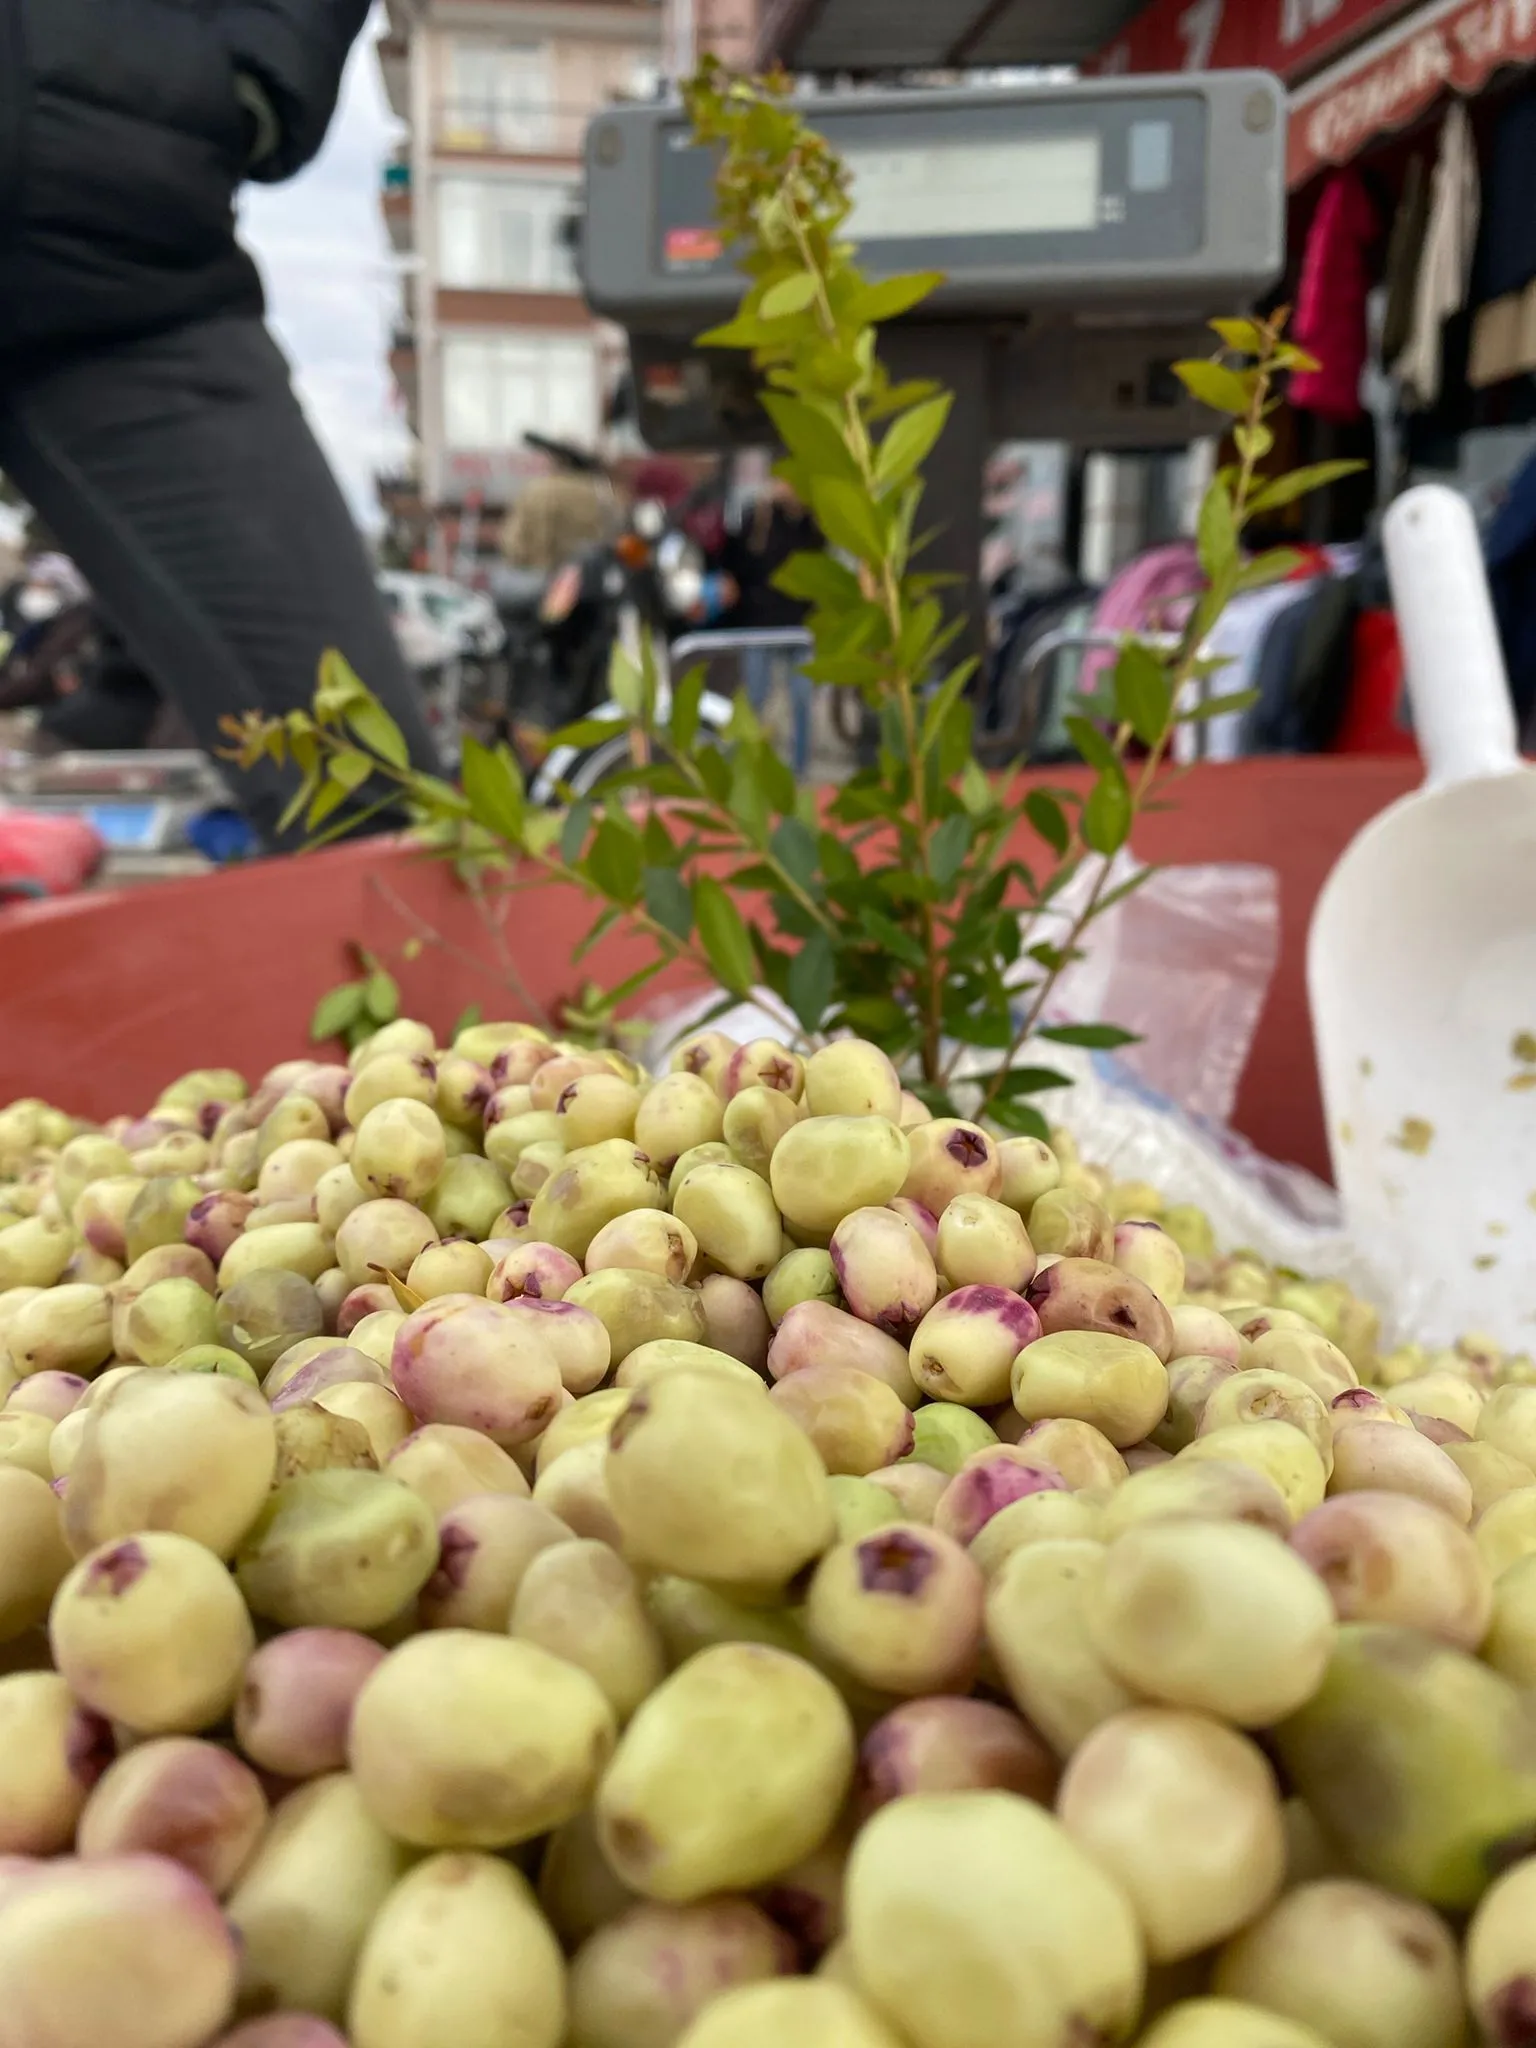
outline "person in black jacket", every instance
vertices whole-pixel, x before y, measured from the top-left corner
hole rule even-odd
[[[287,366],[265,327],[258,272],[234,235],[234,198],[243,179],[285,180],[317,153],[334,111],[346,57],[368,14],[369,0],[0,0],[0,464],[80,567],[132,654],[174,701],[205,750],[226,744],[219,720],[248,711],[282,712],[308,702],[322,652],[338,647],[398,721],[419,766],[436,767],[436,751],[351,516],[291,389]],[[292,782],[267,763],[233,782],[264,842],[273,846]]]

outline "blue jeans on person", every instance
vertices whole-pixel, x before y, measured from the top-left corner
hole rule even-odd
[[[752,709],[760,717],[765,713],[777,674],[785,673],[791,700],[792,730],[792,768],[797,781],[805,779],[809,768],[811,739],[812,695],[813,685],[802,669],[787,656],[766,647],[750,647],[741,652],[742,683]]]

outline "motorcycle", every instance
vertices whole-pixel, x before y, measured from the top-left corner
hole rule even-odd
[[[718,617],[729,599],[724,579],[710,571],[704,548],[690,526],[709,485],[670,508],[660,498],[638,498],[615,537],[583,548],[550,573],[504,566],[491,571],[491,589],[506,635],[507,694],[489,737],[514,745],[538,802],[557,802],[563,789],[586,793],[611,770],[627,741],[604,740],[595,751],[559,749],[546,760],[538,756],[537,733],[618,711],[607,694],[615,647],[622,647],[637,664],[647,634],[666,681],[670,649],[680,638]],[[594,473],[591,457],[531,434],[529,444],[574,469]],[[706,692],[700,715],[705,728],[724,730],[731,704],[717,693]]]

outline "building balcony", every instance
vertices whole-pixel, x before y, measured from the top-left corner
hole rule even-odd
[[[600,107],[593,104],[556,104],[547,100],[518,103],[488,99],[457,99],[440,102],[434,116],[434,144],[443,154],[508,158],[539,158],[572,161],[582,157],[587,126]]]
[[[414,246],[414,208],[410,164],[399,157],[384,165],[381,181],[381,208],[393,250],[398,254],[410,253]]]
[[[410,65],[409,42],[405,33],[391,33],[379,39],[375,46],[381,77],[390,109],[399,119],[408,120],[410,116]]]

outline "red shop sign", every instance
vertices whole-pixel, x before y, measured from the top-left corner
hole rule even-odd
[[[1503,65],[1536,62],[1536,0],[1444,0],[1366,46],[1332,72],[1312,81],[1293,96],[1289,133],[1288,182],[1296,187],[1323,167],[1349,162],[1376,136],[1408,125],[1446,92],[1475,95]]]
[[[1089,67],[1099,72],[1140,74],[1188,70],[1250,68],[1271,70],[1289,81],[1309,71],[1346,44],[1404,13],[1412,0],[1153,0]]]

